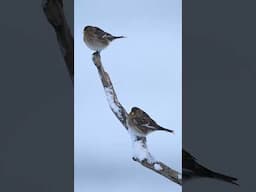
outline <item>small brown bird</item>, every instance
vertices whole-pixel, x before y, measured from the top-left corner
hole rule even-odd
[[[175,131],[164,128],[160,126],[146,113],[142,110],[137,107],[133,107],[131,110],[131,111],[128,116],[128,124],[135,132],[136,133],[141,136],[145,136],[154,131],[166,131],[172,133]]]
[[[91,26],[87,26],[84,28],[83,35],[83,39],[88,48],[92,49],[94,51],[99,52],[105,48],[114,40],[120,38],[124,38],[124,36],[114,36],[104,31],[97,27]]]

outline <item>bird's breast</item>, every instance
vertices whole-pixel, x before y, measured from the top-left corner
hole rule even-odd
[[[85,43],[87,46],[89,48],[95,51],[100,51],[108,46],[109,42],[105,40],[105,41],[98,39],[94,37],[89,37],[88,35],[84,35],[84,39],[83,37]]]
[[[128,125],[131,130],[131,132],[135,135],[142,137],[146,136],[147,132],[145,132],[145,130],[140,129],[140,127],[134,124],[132,119],[128,118]]]

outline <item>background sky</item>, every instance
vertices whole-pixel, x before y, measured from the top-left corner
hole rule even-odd
[[[181,118],[181,75],[182,71],[181,58],[181,1],[157,0],[132,0],[121,2],[110,0],[106,1],[100,0],[75,0],[75,7],[75,114],[75,192],[87,191],[94,192],[103,191],[107,192],[134,191],[167,191],[177,192],[181,191],[181,187],[135,162],[132,159],[132,151],[130,138],[127,132],[111,111],[108,105],[103,88],[96,69],[91,59],[92,51],[87,48],[83,42],[83,29],[85,25],[92,25],[97,26],[114,35],[123,35],[128,38],[114,41],[108,48],[101,53],[102,62],[111,79],[119,99],[119,100],[129,113],[132,106],[138,106],[148,113],[157,123],[164,127],[175,130],[175,135],[164,132],[153,133],[148,136],[148,145],[153,156],[181,173],[181,153],[182,141]]]

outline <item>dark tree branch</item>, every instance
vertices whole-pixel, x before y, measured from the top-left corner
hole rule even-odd
[[[61,0],[44,0],[42,3],[42,7],[45,14],[47,18],[49,23],[51,24],[55,31],[60,49],[65,61],[66,66],[67,66],[70,77],[73,83],[74,81],[74,40],[72,34],[65,17],[63,7],[63,1]]]

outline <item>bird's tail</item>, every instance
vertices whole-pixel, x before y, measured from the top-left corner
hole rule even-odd
[[[174,131],[172,130],[167,129],[162,127],[158,127],[158,130],[162,131],[166,131],[174,134]]]
[[[199,165],[197,166],[199,166],[201,171],[200,171],[202,175],[208,177],[220,180],[234,184],[239,186],[239,184],[237,182],[238,179],[233,177],[229,176],[219,173],[213,171],[204,167],[205,166]]]
[[[113,36],[109,37],[109,40],[112,41],[116,39],[123,38],[127,38],[124,36]]]

